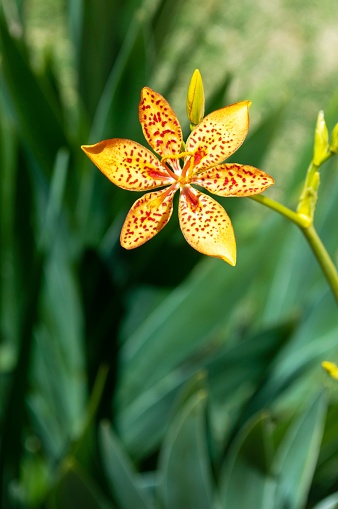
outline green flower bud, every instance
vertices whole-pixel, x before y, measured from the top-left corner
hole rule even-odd
[[[205,103],[203,83],[200,72],[197,68],[193,74],[188,89],[186,107],[187,111],[187,115],[190,121],[193,128],[200,123],[204,116],[204,107]]]
[[[314,149],[313,162],[317,167],[321,165],[324,160],[326,160],[329,150],[328,131],[324,117],[324,111],[319,111],[315,130]]]
[[[297,210],[297,213],[304,219],[308,219],[309,225],[313,223],[314,214],[318,197],[318,190],[320,182],[320,176],[319,171],[316,171],[308,182],[306,187],[303,191],[300,200]]]
[[[333,129],[330,140],[330,151],[334,153],[338,153],[338,122]]]
[[[324,370],[333,378],[337,380],[338,380],[338,367],[335,363],[328,361],[323,361],[321,364]]]

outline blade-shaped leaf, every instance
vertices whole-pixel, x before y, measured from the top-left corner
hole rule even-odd
[[[2,183],[0,190],[0,325],[2,348],[7,347],[11,350],[13,355],[14,346],[12,338],[17,337],[17,328],[19,321],[19,311],[17,303],[17,295],[15,289],[22,286],[22,280],[20,280],[18,268],[16,264],[17,258],[15,254],[19,230],[22,238],[24,236],[23,231],[16,228],[15,219],[19,211],[17,206],[16,193],[18,158],[18,150],[16,134],[12,124],[6,116],[1,100],[0,105],[0,179]],[[30,186],[28,185],[25,189],[25,195],[29,205],[31,200]],[[30,251],[28,245],[26,250]],[[25,214],[27,218],[27,210]]]
[[[7,94],[10,99],[10,105],[17,121],[18,129],[29,148],[48,175],[54,163],[55,154],[60,146],[67,145],[67,140],[62,125],[60,113],[55,99],[42,78],[38,80],[30,68],[24,49],[9,33],[4,18],[0,14],[0,47],[2,51],[2,70]],[[23,82],[25,86],[23,94],[22,86]]]
[[[275,487],[275,482],[271,470],[273,451],[271,428],[271,424],[267,415],[260,415],[249,421],[239,434],[232,446],[226,458],[225,463],[220,476],[220,498],[221,506],[225,509],[237,507],[244,509],[250,509],[254,508],[265,509],[272,509],[272,502],[271,498]]]
[[[73,459],[69,459],[65,463],[61,477],[56,487],[51,494],[50,499],[51,507],[66,509],[72,509],[76,508],[87,509],[113,509],[113,506],[107,502],[94,481],[88,473]]]
[[[338,509],[338,492],[336,492],[323,500],[314,507],[313,509]]]
[[[125,1],[117,0],[110,2],[103,0],[98,0],[94,3],[82,0],[75,0],[67,4],[71,36],[73,39],[77,61],[77,67],[79,74],[79,92],[83,102],[90,116],[93,115],[105,84],[120,49],[129,19],[125,14],[132,12],[135,2],[130,0]]]
[[[325,396],[322,392],[308,407],[305,413],[300,416],[291,426],[279,447],[277,453],[274,467],[278,480],[275,509],[300,509],[304,507],[319,453],[326,413],[326,400]]]
[[[117,500],[120,509],[128,509],[132,508],[143,509],[149,509],[153,506],[145,492],[141,490],[137,482],[136,475],[130,460],[124,452],[120,443],[108,423],[102,422],[99,429],[99,440],[104,469],[113,497]]]
[[[206,444],[205,425],[205,411],[206,395],[205,391],[199,391],[187,403],[173,421],[163,448],[160,463],[160,470],[163,476],[163,480],[160,489],[160,495],[165,509],[210,509],[212,500],[212,489]]]

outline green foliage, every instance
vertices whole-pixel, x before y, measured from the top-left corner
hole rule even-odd
[[[79,146],[106,137],[127,137],[144,143],[137,116],[140,89],[155,80],[160,60],[179,20],[184,18],[182,2],[169,0],[87,1],[60,2],[71,48],[72,92],[67,98],[63,79],[68,67],[45,55],[41,69],[35,68],[27,20],[28,1],[4,2],[0,10],[0,307],[0,507],[6,509],[23,508],[210,509],[333,509],[338,507],[336,487],[338,449],[336,384],[319,367],[323,359],[337,360],[337,307],[313,256],[296,228],[256,203],[235,199],[221,200],[234,221],[240,259],[234,270],[219,260],[202,258],[183,241],[175,216],[157,237],[137,251],[123,251],[118,240],[121,224],[135,197],[112,186],[83,155]],[[236,160],[261,167],[281,130],[285,104],[276,106],[258,121],[236,156]],[[337,259],[336,213],[338,194],[337,162],[334,157],[323,174],[316,213],[316,225],[333,258]],[[311,157],[310,142],[301,153],[291,176],[280,166],[275,174],[278,190],[292,207],[305,172],[304,161]],[[175,88],[180,70],[186,72],[187,59],[203,42],[207,26],[197,25],[160,93],[186,101]],[[224,105],[224,95],[230,95],[230,73],[225,68],[221,79],[206,96],[207,112]],[[325,113],[328,123],[337,123],[337,101],[335,97]]]

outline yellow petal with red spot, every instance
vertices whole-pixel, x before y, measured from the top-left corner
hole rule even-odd
[[[173,179],[155,156],[147,149],[135,142],[127,139],[112,139],[105,140],[94,145],[85,145],[81,147],[86,154],[108,179],[121,188],[136,191],[152,189],[173,183]]]
[[[181,191],[179,206],[179,217],[181,229],[186,240],[195,249],[203,254],[214,257],[220,258],[233,266],[236,264],[236,243],[233,228],[229,217],[221,205],[212,198],[196,190],[189,186],[184,186]]]
[[[139,106],[139,118],[145,138],[154,151],[163,157],[180,153],[183,139],[181,128],[176,115],[168,103],[161,95],[146,86],[141,92],[141,100]]]
[[[171,216],[173,207],[173,197],[178,187],[174,185],[170,188],[163,190],[153,192],[146,194],[136,201],[130,210],[123,225],[120,238],[121,246],[127,249],[133,249],[145,243],[157,234],[168,222]]]
[[[199,169],[206,168],[217,165],[225,160],[237,150],[243,142],[247,134],[249,126],[249,111],[250,101],[243,101],[215,111],[206,116],[203,120],[191,133],[186,144],[186,152],[194,152],[194,171]]]
[[[219,196],[240,197],[251,196],[262,192],[274,183],[274,179],[264,172],[254,167],[245,165],[233,164],[223,164],[203,171],[192,178],[191,182],[201,186],[213,193]]]

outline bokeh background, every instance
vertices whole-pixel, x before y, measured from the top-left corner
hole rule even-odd
[[[82,153],[80,145],[114,137],[126,137],[145,144],[136,113],[142,86],[149,85],[169,100],[188,135],[185,102],[188,84],[195,67],[201,70],[205,87],[207,112],[238,100],[251,99],[251,127],[247,140],[232,160],[257,166],[274,176],[275,186],[265,193],[295,209],[312,151],[317,112],[323,108],[330,131],[338,120],[338,3],[334,0],[223,1],[133,0],[1,0],[0,9],[0,499],[0,508],[221,509],[236,507],[243,509],[333,509],[338,507],[338,418],[337,383],[321,369],[322,360],[338,360],[338,317],[336,304],[316,261],[300,231],[277,214],[248,199],[219,199],[234,223],[239,259],[234,269],[220,260],[205,258],[185,244],[175,213],[166,228],[149,243],[130,253],[119,247],[119,233],[126,213],[138,195],[115,188]],[[333,260],[338,263],[337,213],[338,165],[334,158],[323,167],[315,225]]]

